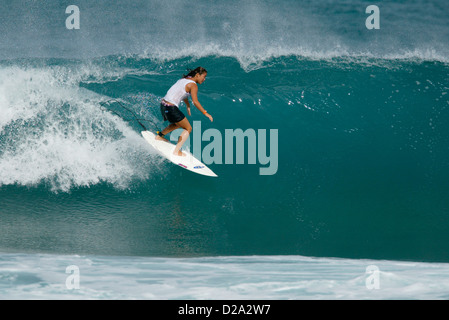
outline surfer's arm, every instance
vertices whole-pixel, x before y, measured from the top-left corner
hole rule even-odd
[[[213,119],[211,115],[207,113],[207,111],[203,108],[198,99],[198,95],[197,97],[198,92],[198,88],[196,84],[194,83],[192,83],[190,90],[192,101],[196,108],[212,121],[213,121]]]
[[[191,116],[191,113],[190,104],[187,98],[183,100],[187,107],[187,111],[189,116]]]

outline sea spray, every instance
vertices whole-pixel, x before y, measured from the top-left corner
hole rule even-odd
[[[28,67],[5,67],[0,69],[0,98],[3,102],[0,107],[2,111],[0,118],[1,131],[0,172],[0,185],[16,184],[25,185],[36,185],[43,182],[49,185],[53,191],[68,191],[73,187],[88,186],[101,182],[109,182],[120,188],[127,188],[133,179],[143,179],[148,176],[148,170],[142,168],[132,155],[142,153],[148,156],[150,151],[139,144],[138,134],[118,118],[100,108],[100,103],[104,98],[75,85],[84,77],[81,66],[32,68]]]

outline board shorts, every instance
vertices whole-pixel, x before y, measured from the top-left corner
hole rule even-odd
[[[160,108],[162,116],[164,120],[164,121],[168,121],[171,123],[176,123],[182,121],[185,117],[185,115],[180,111],[178,107],[174,105],[170,105],[164,102],[161,102]]]

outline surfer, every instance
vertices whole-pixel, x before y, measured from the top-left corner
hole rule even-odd
[[[164,121],[168,121],[171,123],[163,130],[157,132],[156,139],[159,140],[166,140],[164,136],[176,129],[180,128],[184,129],[179,138],[173,154],[179,156],[185,156],[180,149],[187,139],[192,130],[192,127],[186,117],[179,108],[179,104],[184,101],[187,107],[187,112],[190,117],[191,114],[190,104],[188,98],[190,96],[196,108],[212,121],[213,121],[213,117],[204,109],[198,100],[198,84],[202,84],[205,80],[207,75],[207,70],[199,66],[198,68],[191,70],[173,85],[169,90],[161,102],[160,108]]]

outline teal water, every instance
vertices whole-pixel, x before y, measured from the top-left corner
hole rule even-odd
[[[185,58],[162,63],[147,58],[112,56],[88,61],[64,60],[33,60],[3,63],[3,75],[15,79],[5,97],[9,103],[3,113],[0,156],[2,205],[1,251],[32,251],[58,253],[159,256],[262,255],[286,255],[431,261],[448,261],[448,129],[445,123],[449,116],[448,83],[449,66],[438,61],[365,59],[344,58],[321,60],[293,57],[273,58],[250,70],[244,69],[236,59],[225,57]],[[139,135],[141,128],[136,122],[122,120],[133,117],[110,99],[118,99],[140,117],[152,121],[144,123],[150,128],[162,126],[157,103],[167,89],[189,66],[204,65],[209,71],[207,82],[200,86],[200,101],[214,117],[213,124],[193,110],[191,121],[201,121],[202,133],[213,127],[224,135],[226,129],[277,129],[279,134],[278,149],[278,170],[273,175],[259,175],[260,163],[250,164],[246,155],[244,164],[211,163],[210,167],[219,175],[218,179],[202,177],[164,161],[154,153]]]
[[[186,2],[139,1],[116,6],[104,1],[93,3],[78,0],[81,13],[81,30],[65,29],[65,4],[57,2],[43,6],[26,0],[2,5],[0,31],[0,185],[0,252],[166,257],[235,256],[246,255],[285,255],[448,262],[449,107],[449,62],[447,5],[440,1],[384,2],[381,7],[382,23],[378,32],[365,29],[365,1],[329,2],[280,1],[273,7],[269,1],[234,1],[228,5],[198,1],[188,11]],[[201,134],[213,129],[224,137],[227,130],[278,131],[278,141],[269,135],[265,145],[277,164],[272,174],[260,175],[260,169],[267,166],[259,161],[251,165],[247,154],[253,148],[246,143],[244,164],[212,162],[208,165],[220,177],[215,179],[199,176],[161,159],[140,136],[141,126],[131,119],[135,112],[151,130],[163,128],[158,103],[170,86],[189,68],[202,66],[209,70],[207,80],[200,88],[200,101],[214,118],[213,124],[194,109],[190,123],[201,121],[201,129],[191,134]],[[179,17],[168,25],[164,17]],[[202,141],[201,151],[212,141]],[[198,147],[197,140],[192,140],[191,148]],[[269,148],[275,140],[278,151]],[[117,100],[133,112],[123,110]]]

